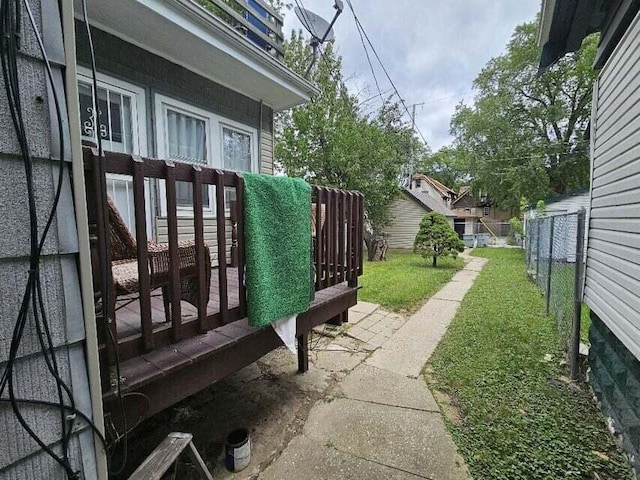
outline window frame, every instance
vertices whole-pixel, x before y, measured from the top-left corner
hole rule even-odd
[[[132,154],[143,156],[147,156],[147,131],[146,102],[145,89],[131,83],[97,72],[96,79],[98,86],[132,98],[131,106],[132,140]],[[77,66],[77,83],[81,82],[90,85],[93,91],[93,74],[91,70],[85,67]],[[82,124],[80,128],[81,139],[88,139],[88,137],[82,134]],[[96,141],[95,136],[93,141]]]
[[[168,137],[167,118],[167,108],[205,121],[205,130],[207,134],[207,162],[206,167],[224,170],[223,154],[224,150],[223,135],[223,127],[251,136],[251,172],[259,172],[258,148],[257,143],[258,129],[221,116],[209,111],[162,94],[156,93],[154,97],[154,103],[156,151],[158,158],[169,159],[167,148]],[[209,185],[209,206],[203,206],[203,214],[208,217],[214,217],[216,213],[214,187]],[[167,217],[166,186],[165,181],[160,180],[159,185],[160,215]],[[193,216],[193,207],[177,206],[177,216]],[[174,160],[186,163],[192,163],[185,160]],[[196,163],[192,165],[201,165]]]
[[[485,206],[484,208],[483,206],[483,216],[485,217],[490,216],[490,207]]]

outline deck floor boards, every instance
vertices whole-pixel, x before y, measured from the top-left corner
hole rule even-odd
[[[136,296],[123,296],[118,299],[116,314],[117,333],[119,339],[136,335],[141,333],[140,308],[140,303]],[[166,318],[161,289],[156,289],[151,292],[151,312],[154,329],[168,325]],[[239,307],[239,294],[237,268],[227,267],[227,292],[229,309]],[[207,315],[213,315],[220,312],[219,284],[217,270],[213,268],[211,276],[209,301],[207,305]],[[197,318],[197,308],[186,302],[181,302],[181,314],[183,324]]]

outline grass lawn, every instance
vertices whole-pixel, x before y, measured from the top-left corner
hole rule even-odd
[[[438,259],[438,267],[432,268],[430,259],[425,259],[413,252],[401,251],[389,251],[385,262],[365,262],[364,269],[364,274],[360,279],[361,289],[358,294],[360,300],[377,303],[388,309],[399,312],[408,312],[414,310],[449,281],[463,266],[464,262],[460,258],[454,259],[447,257]]]
[[[490,259],[467,296],[425,371],[425,376],[433,388],[446,415],[448,426],[475,479],[529,480],[534,479],[584,479],[619,480],[632,478],[630,469],[608,431],[603,418],[586,389],[567,383],[567,367],[560,364],[563,357],[556,335],[556,325],[553,319],[544,316],[544,300],[536,286],[526,278],[522,251],[514,249],[481,249],[474,254]]]

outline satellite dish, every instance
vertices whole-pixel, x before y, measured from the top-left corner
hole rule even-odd
[[[296,15],[304,27],[312,36],[315,41],[322,43],[326,41],[330,42],[334,40],[335,36],[331,25],[324,19],[310,10],[304,9],[297,6],[293,9]]]
[[[305,79],[309,75],[317,57],[318,47],[327,41],[331,42],[336,38],[332,28],[338,17],[344,9],[342,0],[335,0],[334,7],[336,12],[331,22],[328,22],[318,15],[306,9],[295,6],[294,12],[306,30],[312,35],[311,44],[313,55],[312,61],[305,74]]]

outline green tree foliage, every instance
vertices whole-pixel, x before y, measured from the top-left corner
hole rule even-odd
[[[408,158],[417,141],[409,124],[403,121],[401,108],[396,104],[388,101],[373,115],[361,115],[357,100],[348,90],[341,72],[341,58],[334,53],[331,45],[327,45],[325,51],[319,58],[311,72],[310,79],[318,89],[318,93],[306,104],[279,114],[276,120],[276,141],[275,150],[277,167],[288,175],[302,177],[313,184],[357,190],[364,194],[367,225],[365,239],[370,256],[373,250],[371,242],[378,238],[388,219],[387,206],[398,193],[398,186]],[[293,32],[285,47],[285,61],[288,66],[300,74],[304,73],[311,59],[311,50],[300,32]]]
[[[592,87],[595,75],[592,67],[597,45],[597,36],[589,36],[578,52],[568,55],[538,77],[538,64],[541,51],[537,45],[537,21],[517,26],[504,54],[490,60],[475,80],[474,87],[478,92],[473,106],[459,104],[452,119],[451,129],[459,155],[459,165],[473,177],[473,189],[486,191],[499,207],[516,209],[521,198],[541,199],[554,192],[561,193],[588,186],[589,180],[589,165],[588,142],[586,137],[591,107]]]
[[[456,259],[458,252],[464,251],[465,246],[463,241],[459,238],[457,233],[451,227],[447,219],[443,214],[436,212],[429,212],[422,220],[414,242],[414,252],[418,253],[425,258],[431,257],[433,266],[437,267],[437,258],[441,256],[446,256],[450,255]]]
[[[423,158],[419,164],[417,170],[419,173],[423,173],[435,179],[456,191],[461,187],[469,184],[471,178],[469,174],[466,170],[466,166],[461,160],[464,156],[457,148],[444,146],[436,152],[427,154]]]

